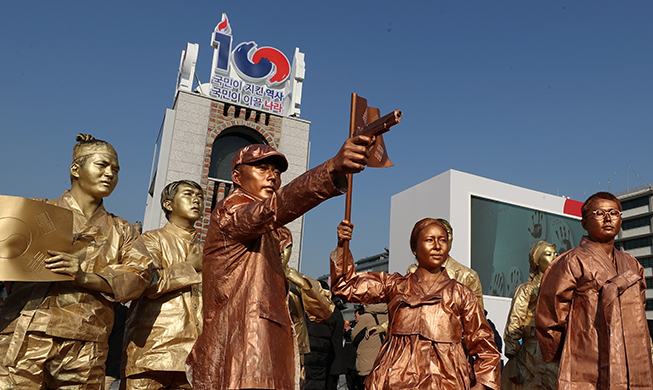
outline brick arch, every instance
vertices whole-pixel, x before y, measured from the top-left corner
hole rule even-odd
[[[205,195],[205,206],[204,215],[199,223],[203,238],[205,238],[210,220],[211,205],[228,195],[225,191],[225,186],[214,186],[208,177],[211,160],[211,156],[214,142],[222,132],[235,126],[241,126],[256,131],[268,144],[278,150],[280,144],[281,122],[281,117],[275,116],[269,113],[237,106],[233,104],[219,101],[212,101],[206,139],[201,185]]]

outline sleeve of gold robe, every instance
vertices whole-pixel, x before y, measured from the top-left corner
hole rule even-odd
[[[504,334],[505,353],[508,358],[513,358],[517,355],[521,347],[520,341],[523,336],[523,331],[528,315],[528,307],[530,300],[530,296],[532,292],[532,288],[530,288],[530,284],[522,284],[516,288],[511,304],[511,306]]]
[[[553,261],[545,272],[540,288],[536,311],[536,332],[544,361],[550,362],[559,358],[562,350],[561,342],[563,338],[572,300],[577,288],[577,284],[573,269],[576,265],[572,257],[564,255]]]
[[[303,303],[305,312],[311,321],[321,323],[325,322],[332,314],[335,308],[334,304],[330,298],[331,292],[322,288],[319,282],[311,278],[304,276],[305,279],[309,281],[311,287],[308,289],[301,289]]]
[[[167,249],[177,253],[168,253],[168,256],[172,256],[178,258],[183,258],[183,261],[168,266],[162,261],[163,255],[159,241],[145,233],[142,237],[152,258],[153,265],[155,269],[152,273],[152,279],[144,293],[144,295],[152,299],[155,299],[166,293],[178,290],[196,284],[201,283],[201,274],[196,271],[189,261],[185,261],[188,255],[188,251],[177,246],[171,246]]]
[[[482,286],[480,280],[476,271],[470,269],[470,271],[465,273],[464,278],[464,284],[470,288],[475,294],[479,302],[480,307],[482,312],[484,310],[483,297]]]
[[[147,286],[150,278],[150,268],[148,267],[149,257],[147,250],[144,245],[139,239],[139,235],[131,224],[125,223],[122,227],[125,238],[119,251],[120,257],[117,262],[106,267],[97,274],[105,279],[110,286],[113,292],[113,296],[103,295],[111,300],[122,302],[126,302],[138,298],[143,292]],[[120,245],[119,240],[113,240],[110,245]]]

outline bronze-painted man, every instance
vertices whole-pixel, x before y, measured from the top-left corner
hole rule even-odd
[[[582,206],[582,226],[587,232],[579,246],[568,251],[554,260],[545,273],[541,285],[536,311],[536,330],[544,361],[559,360],[558,389],[653,389],[653,367],[651,359],[650,339],[645,310],[645,295],[646,285],[643,268],[634,257],[614,248],[614,240],[621,228],[621,204],[615,196],[606,192],[599,192],[589,197]]]
[[[212,214],[204,251],[203,266],[204,330],[189,356],[188,361],[194,389],[240,389],[249,388],[291,390],[299,384],[299,357],[294,346],[293,324],[288,311],[287,298],[288,285],[281,260],[281,253],[287,246],[286,235],[282,227],[327,199],[341,194],[346,174],[364,170],[369,154],[367,148],[373,140],[365,135],[348,139],[335,157],[303,174],[281,188],[281,173],[287,169],[288,163],[285,157],[271,147],[264,145],[250,145],[240,150],[232,160],[232,179],[235,185],[235,191],[217,204]]]

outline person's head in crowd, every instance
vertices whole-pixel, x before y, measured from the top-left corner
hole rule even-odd
[[[358,322],[361,315],[363,315],[365,312],[365,307],[361,305],[362,306],[358,306],[355,311],[355,321]]]

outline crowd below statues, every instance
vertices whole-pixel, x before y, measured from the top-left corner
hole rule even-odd
[[[289,167],[286,157],[268,145],[253,144],[238,150],[231,162],[234,190],[215,205],[204,242],[195,227],[205,210],[202,186],[188,179],[166,184],[159,200],[167,222],[162,228],[144,232],[104,209],[103,201],[117,187],[119,167],[117,151],[108,143],[80,133],[74,147],[70,171],[71,187],[57,200],[39,200],[70,210],[73,216],[73,244],[71,252],[50,251],[44,267],[55,273],[69,276],[70,280],[53,282],[0,281],[0,389],[108,389],[119,376],[120,389],[232,389],[333,390],[346,386],[349,390],[424,389],[653,389],[653,353],[644,309],[646,284],[643,269],[636,259],[614,248],[614,239],[621,227],[621,202],[605,191],[590,196],[583,206],[581,224],[587,232],[580,245],[558,256],[556,246],[540,240],[525,254],[530,266],[529,280],[515,288],[503,337],[487,317],[478,273],[450,257],[454,229],[446,219],[424,218],[414,224],[408,244],[416,260],[405,273],[358,272],[346,242],[352,240],[354,225],[345,219],[336,228],[336,246],[329,256],[330,284],[318,282],[289,265],[294,239],[285,225],[328,199],[346,191],[346,176],[365,169],[373,137],[359,136],[348,139],[335,156],[281,187],[281,174]],[[343,318],[344,302],[358,305],[354,321]]]

